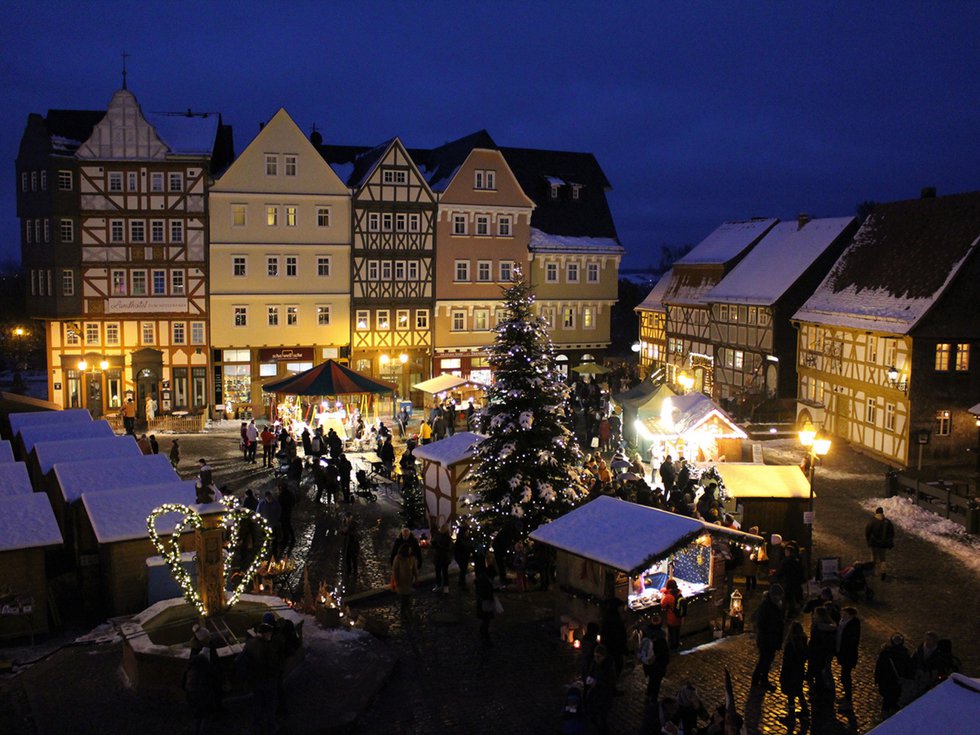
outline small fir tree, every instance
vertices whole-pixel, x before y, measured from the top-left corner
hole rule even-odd
[[[476,499],[474,514],[476,536],[485,543],[490,543],[502,529],[512,524],[517,537],[525,537],[540,525],[568,511],[582,499],[586,490],[578,475],[581,453],[573,434],[565,424],[568,389],[555,365],[554,350],[545,322],[534,314],[532,290],[518,272],[513,284],[504,289],[504,319],[497,324],[495,342],[489,347],[489,362],[494,374],[494,383],[486,390],[486,405],[478,416],[479,430],[488,437],[476,446],[472,479]]]
[[[402,501],[401,514],[402,522],[410,528],[421,528],[425,526],[427,514],[421,482],[406,483],[402,490]]]

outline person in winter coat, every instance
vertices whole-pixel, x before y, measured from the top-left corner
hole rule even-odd
[[[384,438],[383,443],[378,452],[378,457],[382,461],[387,478],[392,476],[395,460],[395,455],[391,437],[390,435]]]
[[[759,658],[752,676],[752,686],[763,688],[771,693],[776,690],[767,678],[775,656],[783,641],[784,619],[784,593],[781,586],[774,584],[764,596],[756,613],[755,628],[756,642],[759,652]]]
[[[842,712],[853,712],[852,701],[853,686],[852,681],[852,673],[858,661],[861,630],[861,621],[858,617],[856,608],[848,606],[842,609],[840,622],[836,632],[836,657],[840,667],[840,676],[843,693],[840,703]]]
[[[275,445],[275,435],[267,424],[260,435],[263,451],[263,467],[268,468],[273,466],[273,461],[274,453],[273,449]]]
[[[781,720],[791,729],[795,728],[796,714],[796,701],[799,701],[801,708],[801,720],[806,723],[809,719],[809,713],[803,689],[807,659],[808,640],[800,622],[794,620],[791,624],[783,646],[783,655],[779,678],[781,691],[787,698],[787,715]]]
[[[474,561],[475,578],[474,583],[476,602],[476,613],[480,623],[480,637],[483,645],[489,647],[493,645],[489,630],[490,625],[495,616],[495,608],[493,584],[488,574],[487,567],[481,554],[475,554]]]
[[[916,681],[918,693],[923,693],[947,677],[954,668],[951,655],[940,644],[939,635],[933,631],[926,631],[923,641],[917,648],[912,657],[913,675]]]
[[[419,433],[419,437],[422,445],[426,445],[430,443],[432,439],[433,430],[428,420],[424,418],[420,421]]]
[[[515,573],[517,591],[524,592],[528,590],[527,575],[527,553],[525,545],[522,541],[517,541],[514,546],[514,551],[512,557],[512,567]]]
[[[357,578],[360,541],[359,536],[359,526],[351,511],[346,511],[340,529],[340,534],[343,540],[342,547],[345,565],[345,573],[352,581]]]
[[[806,580],[804,568],[800,559],[798,547],[793,543],[785,543],[784,548],[784,555],[779,564],[775,579],[784,589],[785,595],[786,610],[791,618],[801,607],[803,600],[803,586]]]
[[[256,627],[257,636],[247,639],[242,654],[247,681],[252,695],[253,716],[252,721],[252,732],[275,732],[278,697],[277,684],[282,664],[279,654],[272,640],[274,626],[263,622]]]
[[[453,557],[453,542],[448,523],[444,523],[433,533],[431,543],[436,576],[433,591],[449,594],[449,566]]]
[[[411,597],[415,583],[418,578],[418,566],[416,558],[413,554],[411,547],[407,544],[402,544],[399,548],[392,565],[392,585],[395,592],[400,596],[400,609],[403,616],[410,611]]]
[[[808,649],[808,664],[807,677],[809,681],[819,689],[830,690],[834,688],[831,665],[836,650],[837,626],[826,607],[822,606],[814,609],[812,618]]]
[[[882,708],[882,715],[886,718],[898,711],[902,690],[902,679],[911,679],[913,672],[911,657],[908,650],[904,644],[904,638],[901,634],[896,632],[891,637],[889,642],[883,645],[876,660],[874,676],[877,687],[883,699]]]
[[[883,507],[877,507],[875,513],[874,518],[868,523],[865,529],[865,535],[866,541],[872,552],[872,556],[875,567],[875,572],[879,574],[882,581],[886,580],[886,558],[887,550],[894,547],[894,527],[891,521],[884,516]]]
[[[392,564],[403,546],[407,546],[412,554],[415,558],[418,569],[422,568],[422,555],[421,548],[417,539],[408,527],[403,527],[394,542],[392,550],[390,554],[390,561]]]
[[[677,614],[678,600],[681,596],[677,583],[674,579],[668,579],[665,586],[661,591],[661,610],[664,616],[667,627],[668,642],[671,650],[677,650],[679,646],[680,631],[683,619]]]
[[[599,422],[597,431],[599,440],[599,450],[605,452],[610,451],[611,429],[610,424],[607,418],[603,417]]]
[[[660,616],[654,614],[645,628],[643,637],[637,657],[643,668],[644,673],[647,678],[646,696],[648,701],[659,701],[659,694],[662,682],[666,674],[670,656],[668,643],[662,627],[662,620]]]
[[[588,669],[585,681],[585,702],[591,721],[599,734],[609,733],[608,716],[614,699],[617,673],[609,651],[605,643],[600,643],[594,648],[593,659]]]
[[[169,460],[174,469],[176,470],[180,461],[180,456],[179,439],[173,439],[169,453]]]
[[[453,547],[453,555],[458,567],[459,573],[459,586],[461,590],[467,590],[467,576],[470,560],[473,554],[473,545],[471,540],[469,527],[465,520],[461,520],[457,530],[456,537]]]
[[[700,732],[697,728],[699,719],[709,720],[710,716],[701,699],[695,685],[688,681],[677,693],[676,698],[678,705],[682,729],[684,733],[695,733]]]
[[[664,460],[659,469],[659,473],[664,487],[664,494],[667,498],[672,493],[676,476],[671,456],[667,455]]]
[[[607,647],[607,653],[613,664],[617,676],[621,673],[624,665],[624,660],[628,645],[628,634],[620,610],[623,604],[619,598],[609,598],[603,604],[600,625],[601,642]]]
[[[216,642],[212,640],[209,631],[202,626],[197,626],[195,630],[187,666],[183,676],[182,683],[195,723],[194,735],[202,735],[206,730],[208,722],[220,707],[220,668],[216,646]]]

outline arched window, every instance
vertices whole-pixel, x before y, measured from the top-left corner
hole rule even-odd
[[[568,362],[569,360],[567,355],[559,354],[555,356],[556,366],[559,373],[563,378],[567,378],[569,370]]]

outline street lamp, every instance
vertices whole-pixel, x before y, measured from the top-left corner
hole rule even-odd
[[[88,366],[86,361],[84,359],[80,360],[79,360],[77,364],[77,368],[79,372],[85,372]]]
[[[808,515],[807,532],[807,574],[812,573],[813,547],[814,501],[814,485],[815,467],[820,458],[826,455],[829,451],[832,443],[830,439],[824,436],[820,436],[809,421],[798,433],[800,443],[807,451],[807,455],[804,460],[804,468],[807,475],[809,487]]]

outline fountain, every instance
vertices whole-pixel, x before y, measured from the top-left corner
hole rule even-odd
[[[302,645],[303,618],[276,596],[245,594],[262,563],[271,541],[272,530],[262,516],[240,506],[231,498],[223,502],[194,506],[167,504],[156,508],[147,520],[149,536],[184,592],[184,597],[161,601],[148,608],[121,626],[123,641],[123,669],[131,686],[141,694],[172,700],[182,699],[181,680],[189,656],[194,624],[204,624],[219,644],[217,650],[225,681],[241,688],[235,677],[234,660],[247,639],[247,631],[260,623],[266,613],[292,621]],[[237,548],[242,522],[247,520],[257,525],[265,539],[236,587],[229,591],[226,582],[233,550]],[[180,562],[180,539],[182,532],[190,527],[194,529],[197,570],[196,584]],[[168,542],[156,533],[156,519],[167,514],[176,514],[179,518]],[[303,646],[285,663],[288,669],[302,659]]]

